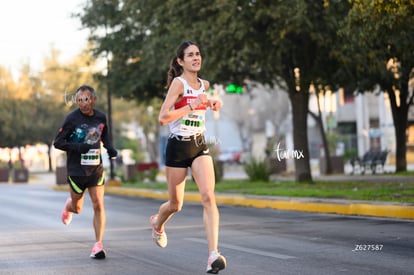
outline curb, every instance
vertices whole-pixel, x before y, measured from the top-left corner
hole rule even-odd
[[[366,202],[330,200],[325,200],[298,198],[272,198],[266,197],[262,198],[255,196],[232,195],[216,194],[216,200],[218,204],[226,205],[241,206],[260,208],[267,208],[279,210],[284,210],[335,214],[361,216],[367,216],[402,219],[414,219],[414,205],[394,204],[390,203]],[[105,193],[109,194],[125,196],[130,196],[168,200],[168,195],[167,191],[157,191],[146,189],[125,188],[116,186],[105,186]],[[185,201],[200,202],[200,194],[192,192],[185,192]],[[56,186],[52,189],[62,191],[69,191],[69,186]]]

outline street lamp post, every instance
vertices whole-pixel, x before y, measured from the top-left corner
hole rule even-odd
[[[108,128],[109,140],[112,145],[113,144],[113,140],[112,121],[112,108],[111,95],[111,91],[108,78],[109,74],[109,61],[107,58],[107,76],[106,83],[107,93],[108,113],[108,124],[109,130]],[[110,169],[110,179],[113,180],[114,178],[114,168],[113,159],[111,158],[109,159]]]
[[[108,114],[107,113],[108,119],[108,130],[109,140],[111,144],[113,144],[113,140],[112,121],[112,109],[111,92],[111,88],[109,82],[109,77],[110,69],[109,58],[107,55],[107,72],[106,79],[107,99],[108,107],[107,105],[108,111],[107,110]],[[122,184],[119,180],[115,179],[114,166],[114,159],[110,158],[109,157],[110,173],[110,178],[107,184],[110,186],[118,186]]]
[[[106,76],[105,83],[107,91],[107,97],[108,111],[107,109],[108,115],[107,113],[108,119],[108,130],[109,140],[112,145],[113,143],[112,119],[112,110],[111,91],[111,87],[109,79],[110,75],[111,65],[110,67],[111,56],[112,52],[108,49],[106,51]],[[115,179],[114,170],[114,161],[111,157],[109,160],[110,168],[110,180],[108,181],[108,185],[121,185],[120,181]],[[107,39],[108,35],[108,27],[106,23],[105,25],[105,36]]]

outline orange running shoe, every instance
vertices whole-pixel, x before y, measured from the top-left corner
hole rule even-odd
[[[61,219],[62,219],[63,224],[68,225],[71,223],[72,219],[72,217],[73,213],[68,211],[67,210],[67,206],[72,202],[71,198],[68,198],[66,202],[62,211]]]

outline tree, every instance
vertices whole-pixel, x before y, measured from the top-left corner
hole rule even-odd
[[[340,33],[345,43],[341,43],[342,47],[338,53],[344,64],[342,74],[347,81],[343,81],[344,86],[353,82],[357,84],[357,88],[360,92],[373,91],[374,85],[379,85],[389,96],[394,124],[396,141],[396,171],[406,171],[407,167],[406,154],[406,131],[408,123],[408,111],[414,100],[413,87],[408,84],[413,79],[414,59],[413,45],[414,41],[414,11],[412,1],[404,1],[394,0],[390,1],[360,0],[355,0],[347,18],[342,25]]]
[[[21,70],[17,83],[15,83],[9,74],[0,68],[0,78],[1,76],[0,89],[1,94],[0,109],[0,147],[20,147],[28,144],[45,143],[49,148],[49,170],[52,170],[51,157],[51,150],[54,138],[66,114],[71,109],[65,102],[65,94],[70,95],[66,97],[71,104],[71,96],[79,85],[87,83],[93,86],[92,69],[93,63],[88,54],[81,55],[70,63],[63,65],[58,62],[59,52],[53,48],[50,55],[44,59],[45,69],[39,73],[32,71],[29,65],[24,65]]]
[[[12,112],[12,97],[16,88],[15,87],[15,83],[10,73],[4,69],[5,68],[0,67],[0,125],[0,137],[1,135],[0,143],[0,147],[4,147],[9,146],[10,136],[15,134],[11,126],[12,124],[13,113]]]
[[[3,98],[0,102],[0,134],[1,138],[0,141],[0,147],[10,147],[16,145],[15,142],[17,139],[17,135],[16,137],[17,132],[13,125],[14,120],[13,117],[15,115],[13,110],[17,104],[10,98]]]
[[[157,58],[152,60],[148,59],[150,54],[146,49],[145,43],[147,40],[148,32],[152,31],[151,25],[153,20],[152,13],[158,6],[162,6],[165,2],[160,0],[148,1],[117,1],[93,0],[86,3],[82,11],[73,15],[80,18],[83,27],[91,30],[90,39],[94,47],[92,51],[95,57],[104,59],[108,62],[109,72],[107,75],[101,74],[99,78],[103,83],[104,80],[109,87],[117,87],[114,90],[114,95],[127,99],[135,99],[138,101],[148,101],[155,97],[162,97],[166,91],[163,89],[164,83],[161,79],[165,79],[165,68],[168,62],[165,58],[166,51],[159,50]]]
[[[13,93],[12,92],[16,89],[16,85],[10,72],[0,66],[0,97],[1,99],[10,97]]]
[[[31,107],[31,115],[37,119],[33,125],[35,135],[31,137],[36,141],[47,145],[49,154],[49,170],[52,170],[51,150],[53,145],[53,140],[66,115],[70,111],[73,104],[72,98],[76,90],[80,85],[87,84],[96,87],[96,82],[93,77],[93,72],[95,64],[94,61],[88,52],[81,53],[68,63],[64,64],[59,62],[60,51],[52,48],[49,55],[44,58],[44,70],[39,73],[36,79],[38,83],[35,87],[35,93],[33,96]],[[103,106],[104,102],[98,101],[98,106]],[[99,97],[101,97],[100,91],[97,91]]]
[[[30,136],[29,128],[31,123],[27,115],[28,109],[27,98],[29,98],[29,92],[25,88],[30,79],[29,74],[30,74],[30,70],[29,66],[24,66],[22,70],[23,73],[17,85],[12,78],[5,74],[2,80],[2,96],[0,112],[0,133],[2,138],[0,140],[0,147],[12,147],[17,146],[19,147],[26,144]]]
[[[216,83],[229,82],[243,84],[246,79],[272,85],[278,84],[288,92],[292,107],[294,140],[295,149],[302,152],[303,158],[295,158],[295,167],[296,179],[300,181],[311,181],[307,129],[309,89],[311,84],[326,86],[332,83],[334,77],[331,73],[337,64],[336,59],[332,58],[331,51],[336,39],[336,32],[338,21],[345,17],[350,4],[343,1],[312,1],[304,0],[282,1],[233,1],[213,0],[207,5],[201,1],[193,0],[185,0],[163,1],[159,0],[123,1],[111,1],[96,0],[88,2],[82,13],[78,14],[84,27],[90,28],[92,32],[91,38],[95,44],[97,53],[110,52],[112,56],[110,81],[117,81],[120,96],[133,96],[141,101],[164,94],[163,85],[168,64],[174,54],[172,50],[183,40],[194,39],[201,45],[202,52],[205,56],[202,75]],[[104,33],[103,29],[110,30]]]

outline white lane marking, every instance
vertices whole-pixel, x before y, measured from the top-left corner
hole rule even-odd
[[[267,251],[262,251],[255,249],[248,248],[235,245],[220,243],[220,247],[222,247],[239,251],[258,255],[270,257],[280,259],[293,259],[297,257],[282,254],[266,252]],[[207,241],[203,239],[193,238],[184,238],[187,240],[200,243],[206,244],[208,242]]]

